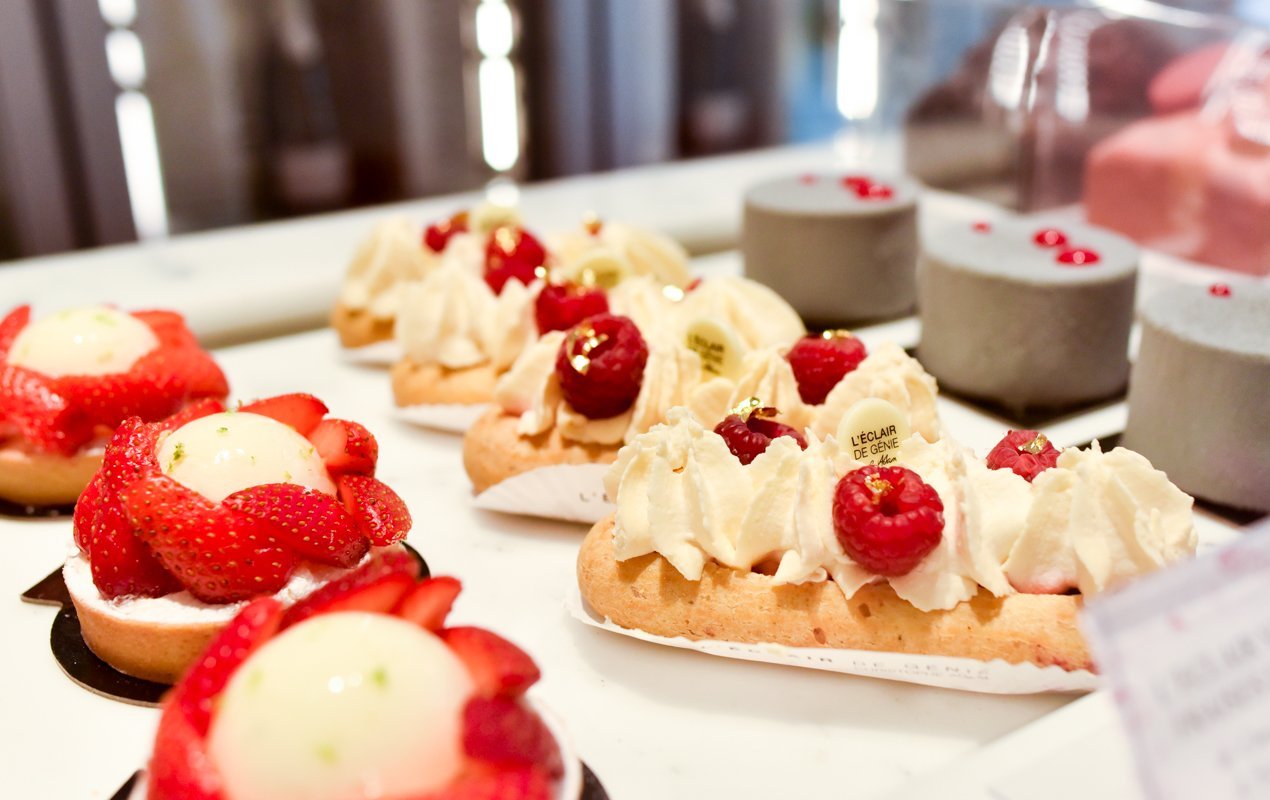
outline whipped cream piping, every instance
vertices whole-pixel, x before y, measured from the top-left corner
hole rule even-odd
[[[340,302],[349,309],[363,310],[380,319],[393,319],[401,306],[400,286],[407,281],[420,279],[439,262],[438,256],[423,246],[420,231],[404,219],[392,218],[380,223],[360,246],[351,261],[340,295]]]
[[[1189,499],[1137,454],[1129,451],[1070,450],[1032,485],[1011,472],[990,470],[967,449],[948,437],[932,443],[916,433],[902,444],[897,462],[915,471],[938,492],[945,509],[942,542],[909,574],[888,580],[895,593],[923,611],[951,608],[975,595],[980,585],[998,597],[1017,592],[1062,592],[1075,588],[1088,595],[1194,552],[1195,542]],[[744,572],[764,563],[777,563],[773,579],[778,585],[832,579],[848,598],[864,585],[882,580],[854,563],[843,551],[832,525],[832,499],[839,476],[859,466],[833,439],[810,436],[806,452],[787,437],[778,438],[746,468],[730,454],[723,439],[700,424],[686,408],[674,408],[664,423],[633,439],[606,475],[606,490],[617,502],[615,549],[620,561],[657,551],[690,580],[699,579],[707,559]]]
[[[543,284],[539,280],[528,286],[516,280],[507,281],[500,294],[495,295],[481,275],[460,262],[447,260],[421,281],[412,282],[402,287],[403,307],[396,324],[396,336],[408,358],[417,363],[439,363],[447,368],[458,369],[489,363],[496,369],[504,369],[514,361],[536,334],[533,312],[533,299]]]
[[[699,356],[682,344],[684,327],[696,316],[691,307],[685,314],[683,301],[651,325],[636,320],[649,345],[650,354],[641,388],[631,412],[608,419],[590,420],[573,411],[563,400],[555,374],[555,355],[564,336],[549,334],[533,344],[502,378],[493,398],[507,413],[520,415],[519,432],[530,437],[558,426],[563,437],[571,441],[606,444],[628,443],[663,419],[672,406],[687,406],[698,420],[719,421],[746,398],[755,397],[779,409],[781,421],[799,428],[809,428],[822,439],[835,432],[843,414],[859,399],[876,396],[891,402],[909,418],[911,426],[930,442],[939,439],[941,427],[935,402],[936,381],[897,345],[884,343],[839,383],[820,407],[802,403],[794,373],[784,355],[785,347],[803,334],[802,327],[779,326],[773,330],[790,337],[773,343],[749,338],[764,333],[751,329],[738,336],[744,346],[753,347],[743,357],[741,374],[734,380],[703,372]],[[689,294],[689,298],[720,281],[724,288],[707,305],[718,308],[717,303],[744,303],[749,290],[736,291],[734,282],[749,283],[741,279],[711,279]],[[654,292],[644,290],[640,300],[655,308]]]
[[[628,274],[649,276],[661,283],[684,288],[691,280],[687,253],[677,242],[657,232],[617,222],[603,222],[596,233],[586,226],[578,230],[551,236],[548,240],[551,251],[557,254],[560,273],[567,278],[574,278],[578,266],[589,257],[601,252],[618,260]]]

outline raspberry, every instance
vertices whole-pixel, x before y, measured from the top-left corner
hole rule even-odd
[[[426,228],[423,239],[424,244],[433,252],[440,253],[446,248],[450,239],[454,234],[468,231],[468,212],[459,212],[448,219],[430,225]]]
[[[515,279],[527,285],[533,281],[547,261],[547,253],[542,244],[530,232],[518,227],[500,227],[492,232],[487,243],[485,257],[485,281],[495,293],[499,295],[508,280]]]
[[[572,328],[563,342],[557,356],[556,371],[564,399],[578,412],[592,420],[616,416],[631,407],[639,393],[648,356],[647,344],[634,323],[628,317],[600,314]]]
[[[786,356],[791,366],[798,384],[801,399],[808,404],[817,405],[823,403],[829,393],[845,375],[856,369],[867,355],[867,351],[863,343],[846,331],[830,330],[818,336],[809,335],[796,342]]]
[[[847,555],[870,572],[887,577],[901,577],[916,567],[941,541],[943,526],[943,505],[937,493],[914,472],[904,467],[867,465],[848,473],[839,480],[834,494],[833,517],[835,532]]]
[[[596,288],[583,288],[572,283],[546,285],[535,300],[535,316],[538,329],[540,335],[555,330],[567,330],[590,316],[609,312],[609,306],[603,290]]]
[[[987,466],[992,469],[1010,469],[1016,474],[1030,482],[1043,471],[1055,465],[1060,451],[1042,434],[1033,430],[1010,430],[1006,435],[988,454],[986,458]]]
[[[754,407],[743,413],[732,413],[715,427],[714,432],[722,437],[727,444],[730,452],[738,458],[743,465],[748,465],[759,455],[765,451],[773,439],[779,436],[788,436],[796,440],[802,449],[806,449],[808,443],[797,429],[776,421],[777,409],[770,407]]]

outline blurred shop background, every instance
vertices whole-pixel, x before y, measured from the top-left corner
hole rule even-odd
[[[923,120],[946,122],[968,114],[1032,148],[1048,148],[1056,177],[1041,180],[1013,159],[1010,204],[1022,206],[1064,201],[1062,159],[1097,122],[1135,112],[1136,80],[1186,49],[1238,35],[1249,25],[1270,27],[1270,0],[1113,0],[1035,4],[965,0],[216,0],[3,0],[0,4],[0,260],[470,189],[498,180],[530,181],[838,136],[879,137],[911,127],[920,141]],[[935,184],[968,185],[999,168],[994,163],[968,177],[958,170],[993,139],[976,127],[951,161],[909,152],[909,163]],[[1022,86],[1043,84],[1035,64],[1054,60],[1064,118],[1083,125],[1045,125],[1018,113],[1030,101]],[[939,128],[940,143],[955,134]]]

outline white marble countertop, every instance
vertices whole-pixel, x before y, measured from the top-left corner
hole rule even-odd
[[[377,219],[398,214],[424,225],[473,204],[481,195],[474,192],[263,224],[178,236],[165,240],[0,263],[0,306],[7,308],[25,302],[54,307],[110,301],[126,308],[167,307],[183,311],[196,333],[210,345],[233,343],[323,326],[351,255]],[[832,144],[782,148],[531,184],[518,190],[520,206],[530,228],[541,232],[575,228],[586,211],[663,231],[697,254],[734,247],[739,227],[742,191],[750,184],[769,175],[831,167],[838,159]]]

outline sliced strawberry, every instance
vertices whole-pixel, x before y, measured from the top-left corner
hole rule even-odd
[[[102,496],[102,484],[104,480],[99,470],[93,477],[80,495],[76,502],[72,520],[74,539],[81,553],[87,555],[89,546],[91,528],[94,517],[99,512]]]
[[[240,411],[254,413],[270,417],[293,428],[303,436],[308,436],[328,412],[327,406],[320,400],[312,395],[303,393],[293,393],[263,399],[241,406]]]
[[[410,514],[404,502],[390,487],[373,477],[360,475],[343,475],[338,478],[339,494],[349,512],[356,519],[362,533],[376,546],[385,546],[402,540],[410,530],[412,523]]]
[[[87,539],[87,551],[94,584],[105,598],[110,599],[129,596],[160,597],[180,590],[182,586],[163,566],[149,549],[134,533],[125,514],[117,501],[106,499],[99,504],[90,524]]]
[[[396,548],[378,553],[363,566],[326,584],[288,609],[283,622],[284,629],[317,614],[339,611],[364,611],[389,613],[419,576],[419,563],[402,549]]]
[[[292,551],[277,544],[270,526],[255,518],[214,503],[161,474],[143,476],[125,487],[121,494],[124,511],[137,533],[163,564],[197,599],[211,603],[228,603],[274,593],[286,584],[297,563],[297,557]]]
[[[192,421],[208,416],[226,411],[224,404],[221,400],[214,398],[204,398],[194,401],[176,413],[162,420],[158,424],[160,430],[165,431],[175,430]]]
[[[153,754],[147,772],[147,800],[223,800],[222,783],[217,768],[207,752],[205,738],[190,722],[179,703],[168,703],[164,709],[159,722]]]
[[[438,634],[465,665],[474,681],[478,695],[487,697],[502,696],[519,696],[540,679],[540,671],[530,656],[514,644],[492,632],[476,627],[455,627],[440,630]]]
[[[229,388],[227,380],[221,369],[209,355],[200,349],[187,348],[173,355],[172,361],[179,376],[185,385],[186,397],[191,399],[204,397],[223,398],[228,394]]]
[[[308,437],[320,454],[327,469],[332,475],[349,474],[373,475],[377,461],[378,447],[376,439],[366,428],[358,423],[329,417],[321,421]]]
[[[302,556],[318,562],[343,567],[351,567],[357,564],[369,549],[369,542],[361,533],[354,519],[337,499],[331,495],[295,484],[279,483],[254,486],[225,497],[223,505],[258,519],[272,528],[277,541]]]
[[[200,736],[207,735],[215,699],[223,690],[238,667],[279,629],[284,613],[281,603],[270,597],[262,597],[251,602],[213,639],[199,660],[188,671],[174,690],[174,702],[180,705],[191,726]]]
[[[30,305],[21,305],[9,312],[0,322],[0,361],[5,359],[13,342],[21,331],[30,322]]]
[[[550,800],[555,797],[551,778],[545,770],[533,766],[521,767],[470,769],[442,790],[427,795],[423,800]]]
[[[461,591],[461,582],[454,577],[438,577],[426,579],[415,585],[400,601],[392,613],[399,617],[414,622],[425,629],[435,632],[442,628],[455,600]]]
[[[170,371],[161,371],[153,365],[159,350],[145,356],[128,372],[103,375],[71,375],[58,378],[52,384],[69,404],[82,410],[95,425],[114,427],[127,417],[138,416],[147,420],[161,419],[179,411],[185,397],[184,388],[180,380]],[[143,361],[150,363],[150,367],[141,367]]]
[[[468,701],[463,712],[463,743],[466,754],[472,758],[501,765],[529,765],[538,766],[552,776],[559,776],[563,771],[559,746],[537,713],[523,704],[519,699],[504,697],[476,697]]]
[[[95,428],[88,416],[68,402],[57,390],[54,380],[36,372],[8,364],[0,364],[0,415],[18,428],[23,436],[41,451],[72,455],[91,439]]]
[[[105,450],[102,468],[97,472],[103,482],[102,488],[104,496],[117,496],[128,484],[145,475],[158,474],[159,469],[156,454],[158,437],[161,432],[161,425],[143,422],[140,417],[130,417],[120,422]]]
[[[162,346],[175,347],[199,347],[198,341],[188,327],[184,317],[176,312],[164,310],[143,310],[131,312],[132,316],[147,325],[152,331]]]

